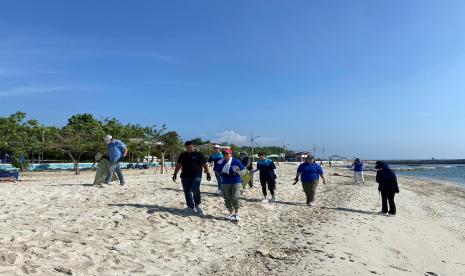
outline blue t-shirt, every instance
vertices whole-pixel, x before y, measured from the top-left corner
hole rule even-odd
[[[260,158],[257,163],[257,168],[260,172],[260,179],[274,179],[275,174],[274,173],[274,169],[275,171],[276,167],[273,161],[269,159],[260,160]]]
[[[220,173],[223,181],[222,184],[241,184],[241,178],[239,172],[240,171],[244,169],[244,167],[241,161],[237,159],[233,158],[231,162],[231,167],[230,165],[229,173],[222,173],[222,171],[227,162],[225,159],[222,159],[217,162],[217,165],[215,169],[216,172]]]
[[[223,157],[222,153],[212,153],[209,158],[208,161],[209,163],[213,162],[214,163],[213,170],[215,170],[217,166],[218,161],[222,159],[223,159]]]
[[[109,160],[112,161],[116,161],[120,160],[123,156],[125,149],[127,148],[125,144],[119,140],[113,140],[108,146]]]
[[[297,172],[301,173],[301,181],[304,182],[310,182],[316,180],[318,180],[320,175],[323,175],[323,171],[320,165],[313,163],[310,164],[306,162],[304,163],[303,163],[298,167]]]
[[[361,162],[355,162],[354,165],[354,171],[359,172],[363,171],[363,163]]]

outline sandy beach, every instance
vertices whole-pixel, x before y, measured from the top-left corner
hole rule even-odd
[[[373,174],[368,173],[365,185],[353,185],[352,172],[336,168],[324,168],[328,183],[319,185],[317,193],[317,206],[312,208],[303,204],[305,197],[300,184],[292,186],[297,164],[279,164],[278,170],[277,203],[263,203],[256,175],[254,188],[248,191],[242,200],[241,221],[237,224],[224,219],[226,212],[222,198],[216,195],[216,183],[204,181],[202,185],[203,206],[207,215],[202,217],[183,214],[184,198],[179,182],[173,183],[169,175],[155,174],[153,169],[125,171],[127,186],[124,190],[117,185],[102,189],[91,185],[95,172],[85,172],[77,176],[70,172],[47,172],[22,174],[22,181],[15,183],[0,183],[0,274],[9,275],[222,275],[465,275],[465,191],[452,185],[400,177],[400,194],[396,195],[397,216],[391,217],[376,214],[381,209]]]

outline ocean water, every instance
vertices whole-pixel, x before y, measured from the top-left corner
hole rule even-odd
[[[394,164],[389,166],[395,170],[397,175],[404,176],[408,176],[422,179],[437,180],[443,180],[453,182],[460,186],[465,188],[465,165],[461,164],[450,164],[444,165],[440,164],[428,165],[428,164],[417,166],[411,166],[399,164],[400,165]]]

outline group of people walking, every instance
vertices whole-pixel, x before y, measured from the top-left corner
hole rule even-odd
[[[176,182],[180,170],[182,170],[180,177],[187,207],[185,211],[204,215],[202,206],[200,189],[203,173],[206,174],[207,181],[212,180],[209,165],[213,168],[217,183],[217,194],[223,195],[226,208],[228,212],[226,218],[232,221],[240,221],[239,209],[240,205],[239,200],[241,195],[248,186],[253,188],[253,176],[258,170],[263,197],[263,201],[276,202],[275,196],[277,175],[275,162],[266,158],[266,153],[259,152],[257,166],[254,170],[251,158],[245,152],[241,152],[238,159],[234,158],[232,149],[228,148],[221,149],[219,145],[215,145],[212,153],[207,160],[204,155],[196,150],[193,141],[188,141],[184,143],[186,151],[178,157],[172,178]],[[303,190],[306,196],[306,204],[311,207],[315,204],[315,193],[320,179],[326,184],[323,170],[321,166],[315,162],[315,158],[309,155],[297,169],[294,185],[301,181]],[[375,167],[377,171],[376,180],[379,184],[378,189],[382,198],[382,209],[380,213],[385,214],[396,215],[394,197],[399,190],[395,173],[391,170],[386,162],[377,161]],[[108,147],[108,156],[105,161],[107,169],[102,187],[106,186],[114,177],[115,172],[121,186],[124,187],[125,183],[124,177],[121,171],[120,162],[127,154],[127,145],[107,134],[104,139]],[[353,162],[355,184],[364,184],[363,164],[358,158]],[[96,172],[102,177],[102,172]],[[100,160],[104,159],[100,155]],[[267,197],[270,192],[270,198]]]
[[[219,145],[214,146],[212,153],[207,160],[202,153],[195,151],[194,145],[190,140],[185,143],[186,151],[179,156],[175,170],[172,179],[176,181],[179,172],[182,168],[181,179],[186,200],[186,212],[195,212],[200,215],[204,215],[201,205],[200,183],[202,178],[202,172],[206,173],[208,182],[211,178],[208,163],[212,166],[217,182],[217,194],[223,195],[225,206],[228,212],[226,218],[232,221],[240,221],[241,218],[239,214],[240,202],[240,196],[248,186],[253,188],[253,177],[254,173],[259,172],[259,176],[263,197],[263,201],[276,202],[275,192],[277,175],[275,163],[271,160],[266,158],[266,154],[262,152],[258,153],[258,159],[257,166],[254,170],[252,161],[246,152],[241,152],[238,159],[234,158],[232,149],[228,148],[221,149]],[[315,163],[315,159],[311,156],[307,158],[307,162],[299,166],[296,181],[301,178],[303,187],[307,197],[307,205],[313,206],[315,192],[320,176],[326,184],[321,166]],[[268,191],[270,195],[268,199]]]

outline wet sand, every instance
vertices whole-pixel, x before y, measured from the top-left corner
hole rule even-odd
[[[204,181],[202,185],[203,206],[207,215],[203,217],[183,213],[184,197],[179,183],[173,183],[168,175],[154,174],[154,170],[125,171],[127,186],[123,191],[117,184],[104,189],[92,186],[94,172],[84,172],[77,177],[70,172],[47,172],[23,174],[21,183],[0,183],[0,274],[11,275],[196,275],[465,275],[465,190],[453,186],[408,178],[399,178],[401,193],[396,196],[398,216],[390,217],[376,214],[379,210],[377,185],[369,174],[365,185],[354,185],[351,172],[335,168],[326,168],[328,185],[320,184],[317,191],[317,206],[312,208],[303,204],[305,197],[300,185],[292,186],[297,164],[281,164],[278,168],[277,202],[273,204],[262,202],[261,191],[255,176],[255,186],[242,198],[241,221],[237,224],[224,219],[226,212],[222,198],[215,195],[216,183]]]

